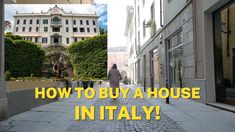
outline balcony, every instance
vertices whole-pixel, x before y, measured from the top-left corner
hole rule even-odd
[[[51,26],[58,26],[56,27],[61,26],[62,26],[62,23],[60,19],[58,20],[53,20],[52,18],[51,22]]]

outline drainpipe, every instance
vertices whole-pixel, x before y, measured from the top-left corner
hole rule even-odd
[[[163,21],[163,2],[164,1],[160,0],[160,26],[163,27],[164,26]]]

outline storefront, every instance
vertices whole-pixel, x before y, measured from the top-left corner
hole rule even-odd
[[[184,62],[183,49],[183,45],[181,33],[182,32],[181,29],[178,31],[176,31],[176,32],[173,36],[168,39],[167,40],[167,56],[168,78],[170,86],[168,87],[182,87],[183,71]]]

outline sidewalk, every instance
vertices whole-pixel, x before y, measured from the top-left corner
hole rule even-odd
[[[14,116],[4,121],[0,122],[0,132],[162,132],[181,132],[185,131],[190,132],[233,132],[235,129],[235,113],[228,112],[215,108],[190,100],[170,100],[170,104],[165,104],[165,100],[157,99],[147,99],[149,100],[137,99],[133,100],[132,98],[124,99],[119,98],[119,99],[114,101],[111,99],[98,99],[97,96],[92,100],[83,98],[78,100],[75,92],[70,99],[65,99],[61,100],[45,105],[35,108],[27,112],[22,113]],[[104,121],[99,121],[97,117],[95,121],[74,121],[74,106],[79,105],[89,106],[93,105],[97,107],[102,106],[115,105],[120,106],[124,105],[128,107],[135,105],[140,108],[143,105],[157,105],[161,106],[161,120],[157,121],[153,120],[149,121],[144,120],[140,121],[125,121],[127,120],[115,121],[117,120],[111,121],[106,120]],[[133,89],[135,88],[135,86],[124,86]],[[141,111],[137,113],[140,115],[144,113]],[[97,91],[99,87],[96,86],[95,88]],[[129,91],[133,95],[133,90]],[[118,114],[115,112],[114,116]],[[143,94],[146,96],[146,93]]]
[[[192,132],[234,132],[235,130],[235,113],[230,112],[216,108],[209,106],[205,104],[199,103],[192,100],[180,99],[174,100],[176,99],[170,99],[170,104],[166,104],[164,99],[149,99],[147,100],[153,104],[155,104],[161,106],[161,112],[163,112],[168,116],[179,124],[185,131]],[[133,86],[128,86],[134,90],[135,86],[131,85]],[[145,97],[147,97],[147,93],[145,91]]]

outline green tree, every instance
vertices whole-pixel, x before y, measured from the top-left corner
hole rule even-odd
[[[71,63],[73,67],[75,76],[79,77],[80,78],[89,78],[87,77],[94,78],[99,78],[106,77],[107,75],[107,35],[101,35],[99,36],[98,36],[81,41],[77,43],[72,44],[68,49],[69,54]]]
[[[10,38],[5,37],[5,71],[9,71],[10,72],[12,77],[24,77],[29,76],[33,73],[36,76],[41,76],[41,69],[43,60],[45,57],[45,52],[39,47],[33,43],[28,41],[20,40],[13,40]]]
[[[99,27],[100,33],[101,35],[106,34],[107,34],[107,31],[103,30],[105,29],[101,27]]]

